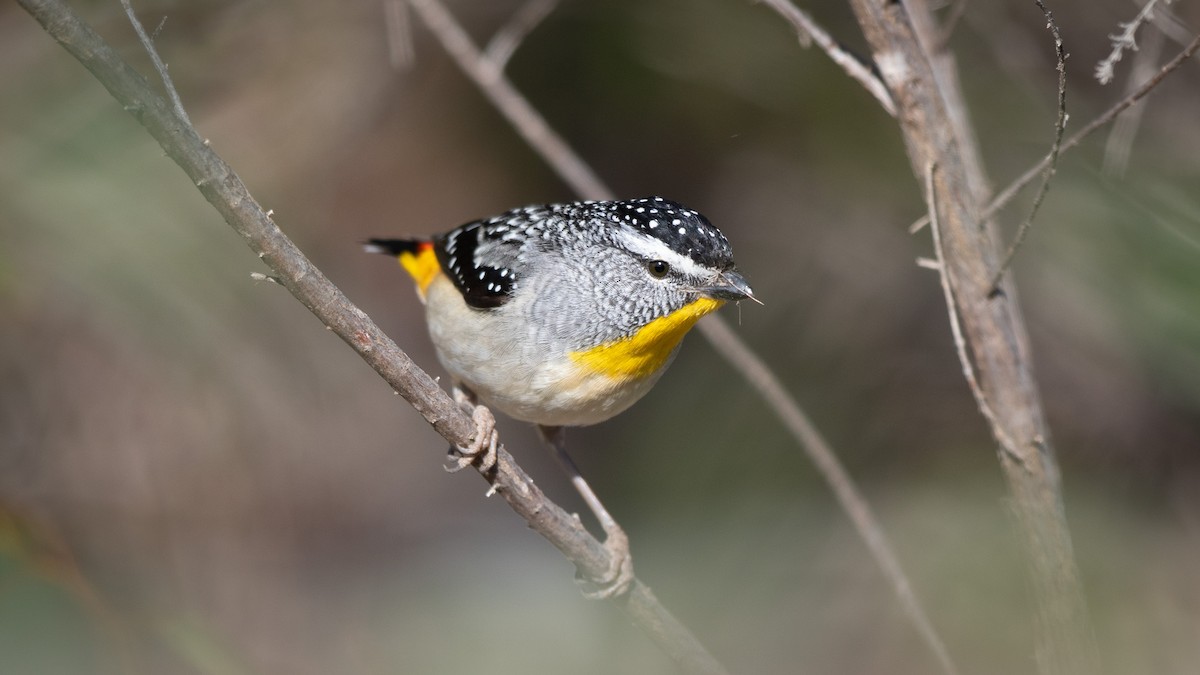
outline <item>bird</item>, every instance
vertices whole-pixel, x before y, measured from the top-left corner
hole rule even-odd
[[[565,450],[565,428],[598,424],[628,409],[651,389],[673,360],[686,333],[703,317],[729,302],[758,299],[733,261],[732,248],[724,234],[699,212],[660,196],[643,198],[530,205],[471,222],[431,238],[367,239],[365,249],[395,257],[415,283],[438,359],[452,379],[454,398],[472,417],[477,429],[470,446],[453,448],[453,471],[475,464],[484,472],[494,468],[497,439],[491,407],[514,419],[535,424],[603,528],[613,567],[602,579],[594,579],[589,597],[612,597],[625,593],[634,579],[627,537],[582,477]]]

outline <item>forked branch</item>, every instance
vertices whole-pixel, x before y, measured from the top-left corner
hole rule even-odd
[[[1028,340],[1015,293],[989,297],[992,276],[999,255],[989,227],[983,227],[970,176],[975,149],[954,134],[953,116],[963,111],[951,111],[909,13],[908,3],[881,3],[868,0],[849,1],[900,112],[897,116],[914,175],[926,186],[928,206],[937,223],[935,246],[945,299],[964,372],[998,446],[998,457],[1006,477],[1030,569],[1037,611],[1036,651],[1040,670],[1046,675],[1091,675],[1099,668],[1062,502],[1060,478],[1030,360]]]

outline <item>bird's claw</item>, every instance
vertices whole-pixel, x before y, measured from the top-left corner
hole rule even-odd
[[[592,578],[577,575],[577,581],[583,588],[582,593],[586,599],[605,600],[622,596],[629,592],[635,579],[628,537],[620,527],[615,524],[606,530],[606,536],[603,545],[610,557],[610,567],[600,577]]]
[[[494,416],[486,406],[476,405],[471,413],[475,426],[475,433],[470,444],[465,447],[452,445],[448,457],[448,464],[444,467],[447,472],[456,472],[474,464],[478,464],[478,470],[482,473],[488,473],[495,467],[497,459],[498,433],[495,428],[496,422]]]

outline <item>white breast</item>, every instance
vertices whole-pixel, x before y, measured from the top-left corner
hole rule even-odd
[[[440,360],[450,374],[473,391],[485,404],[515,419],[550,426],[582,426],[601,422],[625,410],[649,391],[665,368],[650,376],[634,382],[585,372],[568,355],[570,348],[534,331],[527,316],[528,307],[519,294],[501,307],[488,310],[471,309],[448,278],[440,276],[428,286],[426,297],[427,318],[432,339]]]

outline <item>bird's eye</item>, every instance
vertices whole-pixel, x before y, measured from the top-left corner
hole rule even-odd
[[[647,269],[652,276],[660,279],[665,277],[671,268],[667,262],[660,260],[653,260],[647,263]]]

